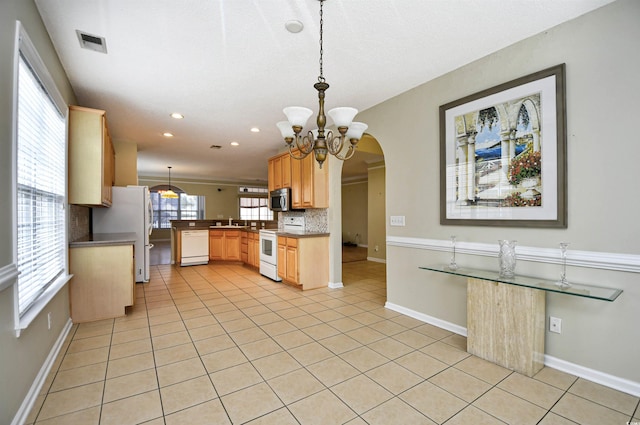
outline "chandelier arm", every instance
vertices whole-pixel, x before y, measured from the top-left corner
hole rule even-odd
[[[307,157],[313,150],[310,151],[305,153],[297,149],[297,152],[301,155],[297,155],[294,151],[295,148],[292,143],[291,145],[288,145],[289,151],[290,156],[294,159],[299,160],[301,160]]]
[[[344,161],[350,159],[355,153],[355,147],[352,145],[350,145],[345,155],[343,156],[341,156],[337,154],[333,155],[338,159]]]
[[[344,144],[344,135],[333,135],[333,131],[329,130],[327,134],[327,148],[330,154],[335,156],[341,152],[343,148]]]
[[[297,135],[295,139],[297,149],[301,152],[306,156],[314,150],[315,145],[315,141],[312,132],[308,130],[308,135],[304,136]]]

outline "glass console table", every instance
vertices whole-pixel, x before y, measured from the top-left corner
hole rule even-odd
[[[553,280],[524,276],[516,276],[512,278],[506,278],[500,277],[498,271],[492,271],[460,267],[455,270],[450,269],[447,265],[419,266],[420,270],[421,269],[465,277],[485,280],[541,290],[607,301],[614,301],[623,291],[619,289],[594,286],[574,283],[568,288],[562,288],[556,284]]]
[[[464,267],[452,270],[446,265],[418,267],[424,270],[458,276],[467,277],[467,352],[530,377],[535,375],[544,365],[544,346],[546,317],[545,292],[554,292],[606,301],[614,301],[623,291],[616,289],[576,284],[568,288],[560,288],[554,281],[531,277],[519,276],[512,278],[502,278],[497,271],[478,270]]]

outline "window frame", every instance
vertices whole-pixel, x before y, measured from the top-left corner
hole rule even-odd
[[[178,208],[176,211],[177,215],[175,220],[203,220],[206,215],[205,206],[206,208],[206,200],[204,195],[191,195],[174,186],[170,187],[180,196],[177,198]],[[162,220],[161,221],[162,211],[169,211],[164,209],[155,208],[154,200],[156,196],[161,197],[160,191],[166,190],[166,186],[158,185],[150,188],[152,204],[152,230],[166,230],[171,228],[171,226],[167,227],[155,227],[155,221],[156,213],[158,213],[158,225],[161,226]],[[189,219],[182,218],[182,202],[183,204],[182,196],[198,197],[196,213],[197,218],[187,218]],[[185,212],[193,212],[194,210],[190,209],[185,209]]]
[[[17,161],[18,153],[18,113],[20,56],[22,55],[37,79],[43,87],[52,103],[59,111],[65,122],[65,148],[64,181],[67,182],[68,174],[67,160],[68,142],[68,105],[58,89],[45,64],[20,21],[16,21],[16,25],[14,45],[13,72],[12,141],[12,180],[11,187],[14,204],[12,210],[12,237],[13,263],[17,270],[18,248],[18,208],[17,199],[18,191],[17,187],[18,179]],[[64,269],[61,275],[51,283],[45,289],[21,316],[19,309],[19,283],[17,277],[13,282],[13,291],[14,325],[16,337],[20,336],[22,330],[26,329],[66,284],[71,278],[69,272],[68,249],[64,249]],[[62,204],[64,209],[64,231],[63,240],[64,246],[68,248],[68,230],[69,216],[67,200],[68,196],[66,187]]]
[[[238,216],[240,220],[251,220],[270,221],[274,220],[274,212],[269,207],[268,192],[268,188],[258,187],[252,187],[242,186],[238,188]],[[267,211],[267,217],[261,217],[259,212],[263,206],[258,206],[258,210],[259,218],[246,218],[242,217],[242,212],[243,208],[249,208],[242,206],[242,199],[264,199],[266,203],[265,207]]]

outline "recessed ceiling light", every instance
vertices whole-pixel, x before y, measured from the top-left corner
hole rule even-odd
[[[168,132],[164,132],[163,135],[165,137],[170,137],[168,138],[175,136],[172,133]]]
[[[185,116],[179,113],[173,113],[169,115],[171,116],[171,117],[175,119],[183,119],[184,117]]]
[[[289,32],[294,33],[298,33],[302,31],[304,27],[302,23],[303,22],[301,22],[297,20],[290,20],[285,23],[285,27]]]
[[[234,141],[229,144],[232,146],[239,146],[239,143],[236,141]]]
[[[250,131],[256,133],[260,132],[260,129],[256,127],[252,127]]]

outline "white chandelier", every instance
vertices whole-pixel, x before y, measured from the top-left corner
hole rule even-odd
[[[314,152],[315,158],[321,169],[328,153],[341,160],[347,160],[353,156],[358,142],[367,128],[366,124],[352,121],[357,113],[357,109],[349,107],[341,107],[330,109],[328,113],[338,130],[339,134],[334,134],[332,130],[325,130],[326,118],[324,111],[325,92],[329,87],[323,76],[323,4],[325,0],[320,0],[320,74],[314,88],[318,91],[319,105],[319,110],[317,118],[317,130],[308,131],[307,135],[301,136],[302,130],[313,111],[304,107],[289,107],[282,109],[288,121],[282,121],[277,124],[293,158],[300,160]],[[345,139],[349,142],[344,152],[342,152],[345,147]],[[298,153],[294,152],[297,147]]]

